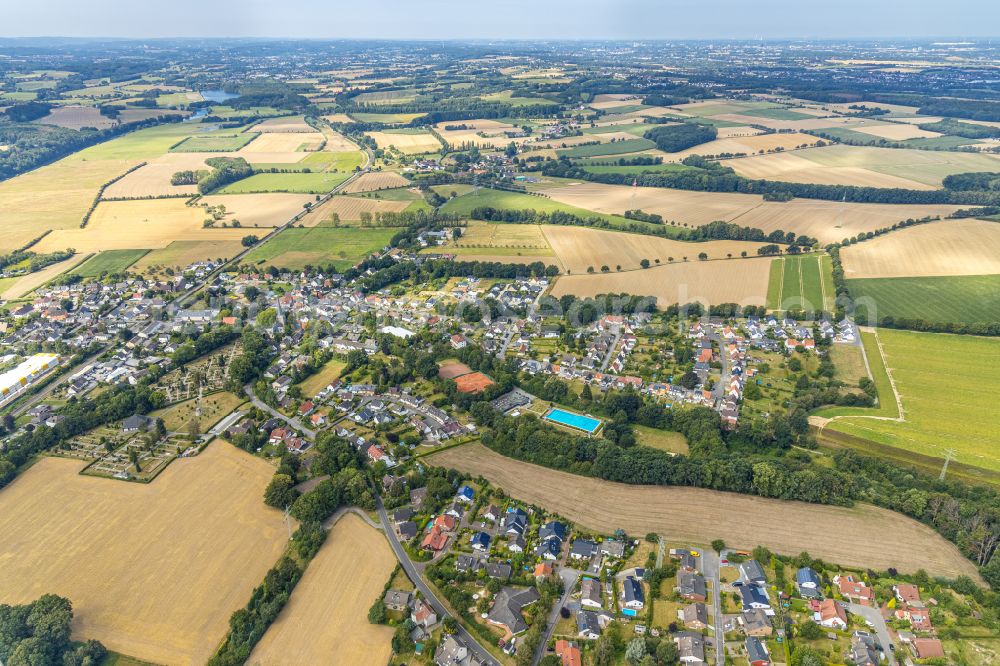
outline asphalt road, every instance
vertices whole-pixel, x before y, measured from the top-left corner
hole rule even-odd
[[[712,582],[711,610],[715,632],[715,641],[714,639],[716,662],[717,666],[725,666],[725,646],[723,617],[721,608],[720,585],[720,556],[710,549],[702,549],[701,554],[702,572],[705,577]]]
[[[298,431],[303,433],[309,437],[309,439],[315,440],[317,433],[315,430],[305,427],[299,419],[293,417],[289,417],[275,410],[256,397],[252,389],[252,385],[248,384],[244,386],[244,390],[254,406],[270,415],[287,423]]]
[[[564,584],[564,592],[562,596],[553,607],[547,620],[546,630],[543,635],[542,639],[536,648],[532,662],[532,666],[537,666],[546,653],[547,646],[555,627],[559,620],[561,608],[567,604],[570,597],[581,574],[580,571],[564,567],[558,572]]]
[[[870,607],[851,603],[846,606],[850,613],[861,617],[868,621],[872,627],[877,637],[888,662],[889,666],[896,666],[895,653],[890,648],[892,641],[886,624],[878,608]]]
[[[385,533],[392,548],[403,569],[415,586],[435,611],[440,619],[450,615],[445,606],[426,583],[400,543],[380,497],[376,495],[377,510]],[[478,655],[486,666],[500,666],[499,662],[460,624],[456,634],[470,650]]]

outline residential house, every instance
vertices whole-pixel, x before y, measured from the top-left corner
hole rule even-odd
[[[816,571],[809,567],[801,567],[796,574],[796,584],[801,595],[805,598],[818,598],[822,596],[820,589],[821,583],[819,576]]]
[[[483,517],[492,522],[497,521],[502,515],[500,508],[493,504],[491,504],[484,510]]]
[[[745,645],[748,663],[752,666],[770,666],[771,661],[770,656],[765,643],[759,638],[750,636],[745,639]]]
[[[747,636],[766,637],[771,635],[773,631],[773,627],[770,618],[763,609],[750,609],[742,612],[742,614],[738,617],[738,621],[743,631]]]
[[[440,527],[434,525],[430,532],[425,537],[421,544],[422,549],[438,552],[444,549],[447,544],[448,536]]]
[[[678,593],[681,598],[691,601],[699,601],[704,602],[707,597],[707,591],[705,579],[701,574],[685,572],[678,574]]]
[[[757,560],[747,560],[739,565],[740,576],[742,580],[762,584],[766,582],[766,576],[762,566]]]
[[[449,634],[444,634],[438,647],[433,656],[435,666],[479,666],[483,663],[475,654],[471,652],[463,641],[455,635]]]
[[[536,565],[534,571],[534,578],[537,580],[547,579],[551,578],[554,572],[554,566],[549,562],[541,562]]]
[[[915,638],[912,642],[912,648],[915,654],[918,659],[945,658],[942,642],[938,639],[934,638]]]
[[[414,510],[419,511],[424,508],[427,497],[427,490],[426,486],[421,488],[417,488],[410,491],[410,502],[414,509]]]
[[[490,535],[485,532],[481,531],[476,533],[471,537],[470,542],[473,549],[483,552],[488,552],[490,547]]]
[[[575,539],[572,544],[570,552],[570,558],[577,560],[590,559],[593,555],[597,553],[597,546],[593,541],[582,539]]]
[[[847,615],[842,605],[833,599],[825,599],[819,603],[819,608],[814,615],[814,620],[823,627],[843,630],[847,628]]]
[[[705,650],[704,639],[701,634],[690,632],[683,632],[675,635],[674,639],[677,645],[679,654],[679,659],[682,664],[687,664],[693,666],[698,666],[705,663]]]
[[[397,611],[405,611],[409,609],[410,600],[411,596],[409,592],[390,589],[385,594],[383,601],[387,609]]]
[[[474,496],[474,491],[471,487],[467,485],[463,485],[458,491],[456,495],[456,500],[467,503],[472,503]]]
[[[600,580],[594,578],[584,577],[581,583],[581,605],[586,607],[597,608],[603,607],[603,602],[601,590],[601,584]]]
[[[610,557],[620,558],[624,557],[625,549],[625,543],[620,541],[612,540],[605,540],[600,545],[599,552]]]
[[[582,666],[582,656],[579,647],[573,643],[562,639],[555,642],[555,653],[561,660],[563,666]]]
[[[506,628],[511,634],[516,635],[527,630],[528,626],[522,615],[522,609],[538,601],[540,596],[536,588],[532,587],[524,589],[519,589],[512,587],[504,587],[497,595],[487,617],[489,623]]]
[[[837,575],[833,580],[834,584],[838,586],[841,596],[861,605],[869,606],[873,605],[874,597],[872,590],[863,582],[858,580],[852,575]]]
[[[513,571],[511,565],[505,562],[493,563],[486,563],[485,570],[488,577],[505,581],[510,579]]]
[[[556,540],[560,543],[565,540],[566,532],[566,528],[564,524],[558,521],[549,521],[541,526],[539,529],[539,539],[543,541]]]
[[[451,532],[457,528],[458,522],[456,518],[453,515],[443,514],[436,517],[434,523],[434,527],[444,531]]]
[[[622,586],[623,590],[622,593],[623,607],[640,610],[644,607],[644,594],[641,582],[632,576],[627,576],[624,580]]]
[[[681,608],[678,612],[678,617],[682,622],[686,628],[699,631],[706,628],[709,624],[707,606],[701,602],[696,602]]]
[[[536,555],[546,560],[554,561],[558,559],[560,550],[560,542],[555,539],[551,539],[540,542],[536,547],[535,552]]]
[[[874,638],[866,632],[858,632],[856,631],[852,637],[851,642],[851,648],[847,655],[849,660],[856,666],[878,666],[880,662],[881,656]]]
[[[580,610],[576,616],[576,620],[579,637],[594,640],[600,637],[602,630],[597,613],[593,611],[588,611]]]
[[[746,583],[737,587],[742,603],[742,610],[747,610],[755,608],[769,611],[771,607],[766,591],[762,585]]]
[[[396,525],[396,530],[401,541],[408,541],[412,539],[417,535],[418,531],[417,524],[413,521],[405,521]]]

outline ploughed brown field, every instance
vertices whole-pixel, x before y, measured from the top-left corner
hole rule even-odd
[[[633,536],[656,531],[672,540],[703,544],[720,537],[731,547],[746,548],[763,545],[783,554],[797,554],[804,551],[830,562],[846,566],[885,569],[891,566],[908,573],[922,568],[932,575],[951,577],[965,575],[980,580],[974,564],[962,556],[956,547],[925,525],[894,512],[862,503],[850,508],[775,500],[696,488],[628,485],[579,476],[507,458],[479,444],[470,444],[440,452],[428,458],[433,464],[484,477],[514,497],[553,511],[585,527],[609,534],[620,527]]]
[[[80,475],[81,461],[44,457],[0,493],[0,603],[24,603],[50,592],[68,597],[74,605],[73,639],[98,639],[111,650],[157,664],[204,664],[227,633],[230,614],[245,605],[251,593],[280,555],[288,538],[281,512],[264,506],[262,494],[274,471],[269,464],[219,440],[195,458],[176,460],[149,485]]]

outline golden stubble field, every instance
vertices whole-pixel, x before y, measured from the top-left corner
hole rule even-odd
[[[383,586],[395,567],[396,560],[384,536],[356,515],[347,512],[333,527],[320,551],[310,563],[287,604],[253,651],[247,663],[262,666],[306,664],[386,664],[392,652],[391,643],[393,632],[391,627],[369,624],[366,611],[382,593]]]
[[[250,232],[245,229],[203,229],[203,221],[206,216],[204,209],[196,206],[186,206],[183,198],[103,202],[98,205],[85,228],[53,230],[32,249],[43,253],[73,247],[79,252],[93,252],[110,249],[161,248],[177,240],[238,240]]]
[[[846,278],[878,278],[901,277],[977,275],[1000,274],[1000,223],[971,219],[942,221],[908,228],[887,234],[877,238],[844,248],[841,253]]]
[[[781,554],[797,554],[804,551],[828,561],[846,566],[885,569],[891,566],[908,573],[924,568],[929,574],[950,577],[965,575],[980,580],[975,566],[960,554],[957,548],[926,526],[898,513],[863,504],[848,508],[783,501],[695,488],[624,485],[565,473],[503,457],[476,443],[444,451],[428,459],[431,463],[485,477],[513,497],[550,509],[586,527],[608,533],[620,528],[633,535],[657,532],[672,540],[703,544],[720,537],[731,547],[750,548],[762,544]]]
[[[48,592],[67,596],[74,605],[74,639],[98,638],[111,650],[159,664],[204,664],[227,633],[229,615],[245,605],[252,591],[283,551],[288,535],[280,512],[265,506],[261,496],[274,470],[266,463],[219,440],[197,458],[177,460],[149,485],[79,475],[80,461],[45,457],[0,493],[0,603],[24,603]]]
[[[769,275],[770,260],[765,258],[699,261],[694,252],[686,263],[681,260],[672,264],[663,264],[649,268],[617,272],[612,264],[608,273],[560,275],[552,288],[551,295],[558,297],[567,294],[586,297],[608,294],[626,293],[642,296],[655,296],[661,308],[675,303],[682,304],[698,301],[706,304],[737,303],[741,305],[765,305]]]
[[[881,173],[859,166],[841,166],[833,167],[823,166],[792,152],[785,152],[726,160],[724,164],[734,169],[738,175],[753,179],[773,180],[786,182],[824,184],[928,190],[935,189],[933,186],[895,175]]]
[[[757,249],[766,243],[739,241],[711,241],[695,243],[679,241],[645,235],[557,225],[547,225],[540,227],[545,238],[565,268],[574,273],[585,273],[589,266],[599,271],[601,265],[607,264],[613,269],[620,264],[623,270],[639,269],[641,260],[646,259],[655,267],[658,258],[661,265],[669,263],[671,258],[678,262],[683,262],[685,258],[694,262],[700,253],[705,252],[710,259],[722,259],[730,255],[738,259],[743,251],[750,257],[756,257]],[[641,279],[641,275],[633,275],[634,279]]]
[[[396,172],[386,171],[377,171],[362,174],[344,188],[343,192],[349,194],[358,193],[409,186],[411,184],[408,179]]]
[[[300,221],[303,226],[310,227],[321,224],[329,225],[333,214],[337,214],[342,221],[359,221],[362,213],[366,212],[371,214],[389,212],[401,212],[409,206],[411,201],[396,201],[377,199],[370,199],[337,195],[310,210]]]
[[[729,221],[743,226],[759,228],[768,233],[776,230],[791,231],[818,239],[821,244],[840,241],[846,237],[888,226],[908,218],[921,218],[928,215],[946,216],[959,206],[942,205],[865,204],[807,199],[795,199],[786,203],[766,202],[758,195],[731,193],[713,193],[660,188],[588,183],[570,184],[560,183],[556,186],[537,188],[556,201],[606,214],[621,214],[626,210],[637,209],[662,215],[666,221],[675,221],[680,225],[699,226],[715,220]]]
[[[441,143],[429,132],[405,133],[397,133],[382,131],[365,132],[370,137],[375,140],[378,147],[383,148],[394,146],[402,153],[407,154],[434,153],[442,149]]]

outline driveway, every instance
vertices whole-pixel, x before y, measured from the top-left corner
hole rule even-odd
[[[887,660],[890,666],[896,666],[895,652],[888,647],[893,644],[885,621],[881,614],[879,609],[852,603],[846,605],[850,613],[861,617],[869,623],[877,636]]]

